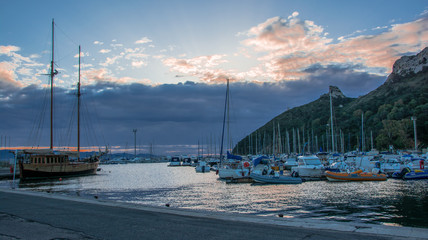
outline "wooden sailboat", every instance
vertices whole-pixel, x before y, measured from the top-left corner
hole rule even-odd
[[[20,178],[23,179],[42,178],[61,177],[81,175],[94,174],[96,173],[98,167],[100,155],[90,157],[84,159],[80,157],[80,95],[80,45],[79,48],[79,75],[77,97],[78,95],[78,117],[77,122],[78,126],[77,141],[77,151],[54,151],[53,144],[53,84],[54,76],[58,73],[54,68],[54,19],[52,22],[52,56],[50,76],[51,84],[51,100],[50,123],[50,149],[29,149],[18,151],[16,156],[19,163],[20,171]]]

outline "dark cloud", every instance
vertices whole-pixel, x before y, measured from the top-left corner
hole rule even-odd
[[[89,144],[117,146],[132,148],[134,141],[132,129],[137,129],[137,145],[146,145],[153,143],[158,146],[158,152],[167,153],[171,150],[189,149],[189,145],[197,146],[198,141],[206,143],[212,141],[219,145],[221,133],[226,89],[225,85],[211,85],[200,83],[186,82],[178,84],[165,84],[157,86],[149,86],[140,84],[118,85],[109,83],[87,86],[83,90],[82,122],[90,122],[91,124],[84,123],[81,131],[91,129],[92,134],[82,134],[82,145],[87,145],[90,140],[95,141]],[[258,128],[274,117],[288,109],[305,104],[318,98],[323,94],[327,93],[329,85],[336,85],[348,96],[355,97],[365,94],[379,86],[386,78],[352,71],[352,67],[322,66],[315,65],[305,71],[311,73],[310,77],[300,81],[268,83],[238,82],[230,83],[230,129],[235,143],[247,134]],[[27,139],[34,134],[36,128],[45,132],[38,145],[48,146],[48,116],[44,116],[44,124],[39,123],[40,113],[43,109],[47,115],[50,101],[45,99],[49,92],[34,85],[7,93],[7,99],[2,92],[0,128],[1,135],[11,136],[12,144],[23,146],[34,142]],[[74,92],[59,88],[55,90],[56,126],[61,132],[55,139],[65,139],[66,144],[75,145],[75,107],[71,107],[76,103]],[[167,145],[187,145],[175,148]]]

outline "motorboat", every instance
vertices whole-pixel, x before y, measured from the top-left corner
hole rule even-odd
[[[195,168],[196,172],[201,173],[210,172],[210,168],[209,164],[206,163],[208,162],[203,161],[199,161],[196,167]]]
[[[172,167],[181,166],[181,162],[180,157],[176,156],[173,157],[172,156],[168,165],[170,167]]]
[[[337,172],[325,171],[325,175],[328,180],[331,181],[383,181],[387,180],[387,175],[385,174],[380,173],[364,172],[361,170],[357,170],[359,171],[349,172]]]
[[[191,157],[187,156],[183,156],[182,159],[181,167],[182,166],[192,166],[192,161]]]
[[[227,153],[227,160],[222,163],[217,172],[219,176],[220,179],[234,179],[245,178],[249,178],[250,172],[250,163],[247,161],[243,161],[242,157],[241,156],[233,155],[228,152]]]
[[[271,159],[265,156],[261,156],[252,160],[253,166],[251,170],[250,177],[256,182],[262,183],[277,184],[295,184],[302,183],[302,179],[299,177],[293,177],[289,175],[283,175],[284,171],[280,171],[278,166],[273,166],[274,164]]]
[[[292,167],[291,170],[292,174],[290,174],[294,177],[300,177],[307,180],[318,180],[324,178],[325,178],[325,169],[323,165],[318,157],[313,155],[314,156],[299,156],[298,159],[298,166]]]
[[[284,168],[287,170],[291,170],[292,167],[298,166],[297,158],[294,156],[289,156],[285,159]]]
[[[265,175],[253,172],[249,175],[255,182],[273,184],[298,184],[302,183],[302,179],[299,177],[295,177],[284,175],[280,175],[279,172],[275,171],[273,175],[271,174],[267,174]]]

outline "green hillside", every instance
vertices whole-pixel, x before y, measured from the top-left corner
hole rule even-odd
[[[418,149],[426,148],[428,144],[428,68],[426,67],[416,74],[412,73],[402,76],[391,74],[386,82],[378,88],[364,96],[357,98],[350,98],[340,95],[333,97],[334,140],[335,150],[341,152],[354,150],[362,147],[361,139],[362,133],[361,129],[362,117],[364,120],[364,142],[363,149],[367,151],[371,149],[371,139],[373,139],[373,147],[379,150],[388,150],[390,145],[397,149],[414,149],[414,133],[412,116],[416,116],[416,120],[418,144]],[[260,153],[269,154],[273,151],[287,153],[289,148],[291,152],[300,152],[306,142],[308,143],[305,151],[317,152],[321,147],[324,151],[332,149],[332,142],[330,124],[330,100],[328,92],[315,101],[286,111],[273,119],[240,141],[234,148],[234,154],[253,154]],[[275,138],[272,136],[275,130]]]

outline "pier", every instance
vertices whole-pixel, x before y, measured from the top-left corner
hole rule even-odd
[[[153,207],[135,204],[106,201],[96,196],[92,199],[41,192],[33,192],[18,190],[0,189],[0,239],[191,239],[291,239],[386,239],[428,239],[428,229],[344,222],[324,221],[312,219],[294,219],[269,216],[265,217],[260,216],[178,209],[173,207]]]

